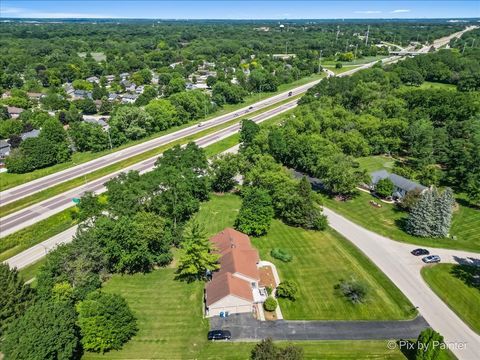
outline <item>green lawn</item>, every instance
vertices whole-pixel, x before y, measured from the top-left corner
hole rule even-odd
[[[398,210],[395,205],[383,203],[381,208],[376,208],[369,204],[369,201],[376,198],[367,193],[359,192],[358,196],[345,202],[338,201],[327,197],[324,198],[324,204],[329,208],[370,230],[395,240],[423,246],[449,248],[480,252],[480,237],[477,230],[480,229],[480,211],[467,205],[460,197],[456,199],[462,204],[454,213],[452,221],[451,235],[456,236],[456,240],[445,238],[424,238],[412,236],[403,231],[402,227],[408,215],[406,212]]]
[[[357,320],[400,319],[411,318],[416,314],[412,310],[412,306],[402,293],[390,282],[386,276],[353,245],[334,231],[330,229],[323,232],[309,231],[287,226],[275,219],[267,236],[254,240],[254,244],[260,251],[261,259],[267,260],[276,264],[281,280],[293,280],[298,284],[299,292],[297,302],[279,300],[284,317],[288,319]],[[334,286],[342,279],[349,279],[353,277],[369,285],[368,298],[366,304],[354,305],[334,293]],[[294,256],[293,260],[289,263],[284,263],[271,257],[270,252],[273,247],[279,247]]]
[[[267,236],[253,240],[253,244],[258,248],[262,259],[271,261],[277,265],[281,279],[295,280],[299,286],[299,299],[295,302],[281,301],[282,311],[286,319],[337,319],[405,319],[413,316],[412,306],[399,290],[352,244],[331,229],[324,232],[308,231],[287,226],[275,219]],[[237,215],[241,202],[238,196],[229,194],[221,196],[213,196],[210,202],[203,204],[198,216],[199,221],[206,224],[206,230],[210,236],[228,226],[232,226]],[[370,290],[368,303],[361,305],[353,305],[334,294],[334,287],[340,279],[347,279],[353,276],[368,283]],[[292,263],[284,263],[270,257],[270,250],[275,247],[282,248],[294,256]]]
[[[463,268],[459,265],[449,264],[439,264],[434,266],[424,267],[422,270],[422,275],[424,279],[433,290],[457,315],[475,331],[480,334],[480,286],[470,286],[460,278],[454,274],[459,270]],[[474,267],[462,267],[468,270],[474,274]],[[480,276],[480,270],[476,269],[477,276]]]
[[[426,81],[422,83],[419,88],[422,89],[432,89],[449,90],[453,90],[455,91],[457,89],[455,85],[453,84],[449,84],[439,83]]]
[[[0,173],[0,192],[19,185],[57,172],[97,158],[113,152],[168,134],[182,129],[192,125],[200,120],[205,121],[210,119],[230,112],[248,105],[275,95],[295,87],[300,86],[312,81],[317,80],[325,76],[323,73],[319,75],[317,74],[302,78],[289,84],[283,84],[279,86],[277,92],[268,92],[250,95],[245,98],[243,103],[231,105],[227,104],[217,111],[204,119],[197,119],[184,125],[173,127],[164,131],[153,134],[140,140],[130,142],[114,149],[95,153],[90,152],[78,153],[74,153],[71,160],[67,162],[24,174]]]
[[[4,237],[0,238],[0,261],[3,261],[25,250],[32,246],[50,238],[51,237],[75,225],[77,221],[73,215],[72,209],[66,209],[39,222]]]
[[[355,160],[359,163],[361,168],[365,169],[369,173],[375,171],[384,169],[387,170],[391,170],[395,163],[395,159],[391,157],[380,155],[371,156],[356,158]]]
[[[241,343],[229,342],[209,343],[206,339],[206,334],[208,330],[208,322],[202,318],[202,307],[203,283],[188,284],[174,280],[174,269],[161,269],[148,274],[126,275],[115,275],[104,286],[105,291],[120,294],[126,298],[132,310],[137,317],[139,330],[136,336],[125,345],[122,350],[109,352],[103,355],[99,354],[86,353],[83,359],[208,359],[248,359],[254,343]],[[295,343],[303,348],[307,359],[406,359],[399,350],[388,350],[385,341],[307,341]],[[226,220],[222,216],[220,221]],[[287,344],[281,341],[280,345]]]

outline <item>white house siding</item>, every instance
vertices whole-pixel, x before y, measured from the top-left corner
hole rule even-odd
[[[253,308],[253,303],[249,301],[240,298],[233,295],[229,295],[212,304],[208,308],[207,317],[218,316],[220,315],[220,312],[228,312],[229,314],[248,313],[252,312]]]

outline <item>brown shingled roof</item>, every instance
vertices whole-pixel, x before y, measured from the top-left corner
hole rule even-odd
[[[258,251],[254,249],[245,250],[239,249],[231,249],[220,258],[220,268],[219,275],[228,272],[233,273],[231,274],[239,273],[252,279],[256,280],[260,280],[259,272],[257,267],[257,263],[259,259]]]
[[[210,238],[210,240],[222,255],[229,251],[233,248],[240,249],[252,249],[249,237],[242,233],[231,228],[225,228],[224,230]]]
[[[253,296],[250,284],[242,279],[232,276],[232,274],[227,272],[222,274],[218,276],[215,276],[213,280],[206,285],[206,290],[207,294],[206,305],[209,306],[229,295],[236,296],[243,299],[247,301],[253,301]]]

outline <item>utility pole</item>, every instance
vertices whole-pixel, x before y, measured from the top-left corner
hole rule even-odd
[[[463,55],[466,47],[466,43],[465,41],[464,46],[462,51],[462,55]]]
[[[287,56],[288,53],[287,48],[288,41],[286,41],[285,46],[285,55]]]
[[[357,43],[355,47],[354,62],[356,62],[357,57],[357,53],[358,45]]]
[[[472,48],[474,47],[475,40],[477,39],[473,38],[472,41],[471,49]]]
[[[368,46],[369,31],[369,26],[370,28],[369,24],[367,27],[366,40],[365,45]]]
[[[339,35],[340,30],[339,29],[339,25],[337,25],[336,39],[335,42],[337,43]]]
[[[323,50],[320,50],[319,63],[318,70],[319,75],[321,71],[321,66],[322,54]]]

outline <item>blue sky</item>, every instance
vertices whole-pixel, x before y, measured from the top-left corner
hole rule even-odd
[[[152,18],[175,19],[296,19],[314,18],[318,19],[335,18],[447,18],[480,17],[480,1],[349,1],[200,1],[126,1],[118,0],[104,1],[100,0],[68,1],[16,1],[0,0],[0,17],[72,18]]]

